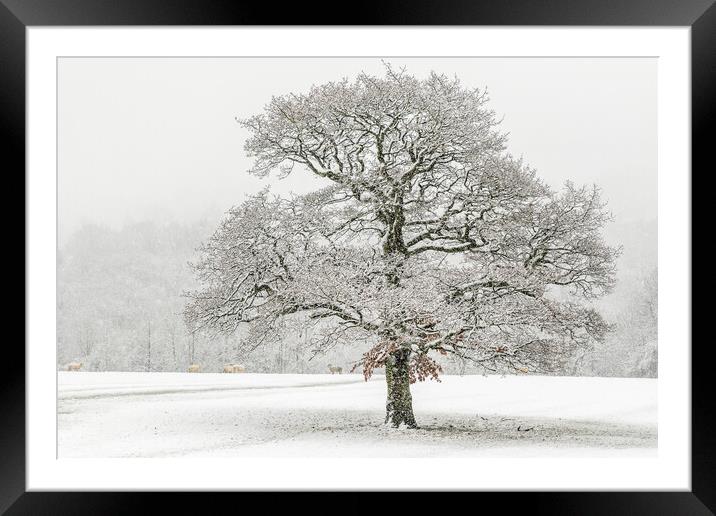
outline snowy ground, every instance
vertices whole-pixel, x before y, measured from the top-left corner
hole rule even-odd
[[[412,385],[414,407],[420,430],[395,429],[384,427],[385,379],[379,376],[366,383],[360,375],[311,375],[59,372],[58,431],[59,457],[164,457],[187,456],[222,457],[253,456],[452,457],[475,456],[655,456],[657,443],[657,380],[644,379],[490,376],[444,376],[441,383],[429,382]]]

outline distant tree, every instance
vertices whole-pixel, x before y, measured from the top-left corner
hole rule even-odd
[[[312,346],[325,351],[342,342],[371,344],[359,363],[367,379],[377,367],[385,367],[387,384],[386,423],[416,427],[409,384],[439,375],[441,369],[431,353],[458,356],[492,370],[536,371],[552,369],[574,347],[602,339],[608,327],[596,311],[577,302],[578,298],[594,299],[612,288],[616,250],[603,243],[600,232],[608,216],[596,189],[568,185],[557,194],[537,179],[535,171],[505,152],[506,136],[497,131],[497,120],[483,91],[463,88],[458,80],[433,73],[424,81],[389,68],[384,78],[362,74],[354,81],[329,82],[305,93],[274,97],[261,113],[241,122],[251,133],[244,149],[257,160],[251,172],[257,175],[308,173],[323,179],[325,186],[310,194],[282,200],[264,191],[229,211],[217,231],[204,245],[194,268],[202,287],[188,294],[192,299],[185,312],[188,325],[230,333],[246,322],[252,326],[248,347],[272,341],[284,321],[319,321]],[[549,294],[556,289],[568,289],[573,300],[559,301]]]
[[[147,354],[146,371],[148,372],[152,371],[152,352],[151,329],[151,321],[148,321],[147,326]]]
[[[613,329],[602,346],[592,350],[586,350],[579,355],[575,367],[575,373],[588,375],[634,377],[658,377],[658,274],[656,268],[650,268],[629,279],[621,282],[621,297],[612,301],[620,308],[610,319]]]
[[[656,378],[658,374],[658,272],[655,268],[646,276],[642,278],[642,296],[636,308],[636,316],[639,323],[639,336],[635,338],[642,346],[636,362],[635,372],[640,376]]]

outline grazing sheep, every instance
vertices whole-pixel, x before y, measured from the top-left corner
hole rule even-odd
[[[329,363],[328,368],[331,374],[336,374],[334,373],[342,374],[342,367],[330,365]]]
[[[67,365],[66,370],[69,371],[79,371],[83,365],[82,362],[73,362],[68,364]]]
[[[223,373],[233,373],[234,371],[234,367],[236,367],[232,364],[228,364],[223,366]]]
[[[187,371],[191,373],[198,373],[200,370],[200,365],[196,364],[192,364],[188,367]]]
[[[233,364],[233,372],[236,373],[242,373],[245,371],[245,367],[243,365],[239,364]]]

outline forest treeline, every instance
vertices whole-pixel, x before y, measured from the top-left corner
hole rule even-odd
[[[228,338],[201,331],[190,332],[184,321],[183,312],[187,300],[182,294],[196,285],[188,263],[196,258],[196,249],[211,235],[217,221],[204,219],[190,224],[146,222],[127,224],[119,229],[87,224],[71,235],[59,248],[57,258],[57,367],[73,361],[83,362],[83,371],[185,371],[191,363],[200,364],[204,372],[220,372],[224,364],[237,362],[245,365],[248,372],[307,373],[326,373],[329,362],[349,370],[369,345],[358,343],[352,347],[336,347],[321,355],[315,355],[310,344],[310,329],[289,330],[279,342],[267,343],[248,353],[250,334],[240,331]],[[564,359],[563,375],[656,377],[657,373],[657,309],[656,222],[621,225],[616,231],[625,242],[615,291],[595,305],[612,325],[612,330],[601,345]],[[474,366],[448,359],[442,364],[446,373],[483,373]]]

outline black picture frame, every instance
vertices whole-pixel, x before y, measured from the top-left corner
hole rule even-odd
[[[362,8],[349,15],[354,25],[426,25],[691,26],[692,43],[692,177],[706,177],[713,167],[707,160],[713,145],[710,137],[716,115],[713,98],[716,90],[716,10],[712,0],[508,0],[485,2],[462,0],[435,2],[427,0],[361,2]],[[266,2],[159,0],[0,0],[0,109],[2,113],[4,159],[7,164],[5,170],[6,199],[13,198],[13,179],[24,192],[25,146],[25,29],[30,26],[133,25],[343,25],[347,18],[336,14],[336,2],[324,7],[318,3],[275,4]],[[165,512],[211,514],[223,508],[240,510],[231,497],[242,496],[242,509],[256,502],[266,504],[267,493],[75,493],[25,492],[25,354],[19,339],[5,339],[4,357],[11,366],[2,373],[0,440],[0,514],[125,514],[150,512],[159,507]],[[692,345],[692,492],[486,493],[454,493],[449,504],[456,510],[463,502],[479,511],[485,501],[494,501],[511,512],[527,511],[538,514],[713,514],[716,509],[716,458],[713,435],[714,409],[711,364],[708,355],[711,342]],[[372,494],[350,493],[334,500],[340,493],[290,493],[279,502],[273,498],[270,512],[279,511],[277,503],[290,507],[303,506],[318,513],[350,512],[354,513],[385,509],[388,500],[377,501]],[[446,509],[445,502],[431,493],[412,493],[390,496],[393,503],[400,503],[402,513]],[[14,229],[19,235],[8,235],[6,242],[16,242],[26,237],[17,220],[17,209],[4,202],[6,234]],[[8,254],[17,255],[17,245],[7,246]],[[693,304],[693,311],[709,309],[705,306]],[[692,255],[692,270],[699,257]]]

